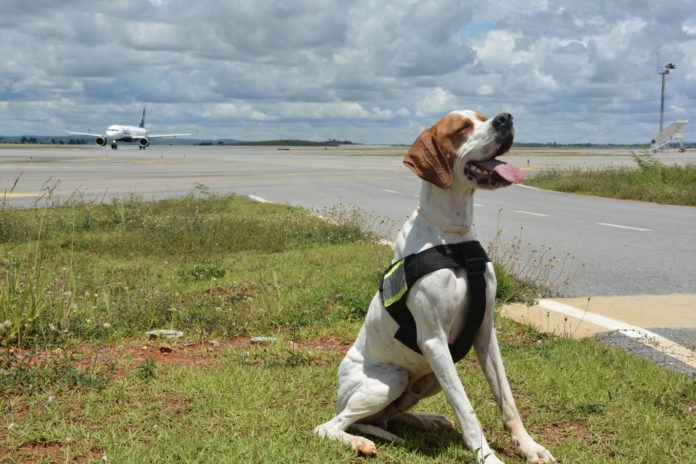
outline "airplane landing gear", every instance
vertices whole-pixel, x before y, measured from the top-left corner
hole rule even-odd
[[[111,149],[116,150],[118,147],[116,142],[112,142],[111,145]]]

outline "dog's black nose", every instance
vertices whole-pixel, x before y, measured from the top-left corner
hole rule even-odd
[[[495,129],[509,129],[513,124],[513,118],[511,114],[507,113],[502,113],[493,118],[492,124]]]

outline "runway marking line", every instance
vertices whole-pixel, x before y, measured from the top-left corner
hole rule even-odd
[[[516,212],[522,214],[530,215],[540,217],[548,217],[549,215],[547,214],[532,212],[520,210],[513,210]]]
[[[690,366],[696,368],[696,351],[672,341],[656,333],[635,325],[583,310],[561,303],[547,299],[540,299],[539,306],[544,309],[552,311],[572,317],[581,321],[605,328],[611,331],[615,331],[636,341],[644,345],[655,349],[676,359],[681,362]]]
[[[5,198],[16,198],[31,197],[35,197],[41,195],[38,193],[2,193],[0,196],[1,196]]]
[[[273,202],[256,195],[248,195],[248,198],[256,202],[261,203],[269,203],[267,204],[273,203]]]
[[[628,230],[639,231],[644,231],[649,232],[653,230],[651,229],[642,228],[627,226],[622,225],[607,223],[596,223],[596,224],[605,226],[610,227]]]
[[[389,193],[398,194],[398,191],[387,189],[383,189],[383,191]]]

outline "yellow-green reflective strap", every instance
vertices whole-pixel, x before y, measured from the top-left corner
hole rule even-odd
[[[408,288],[407,284],[405,282],[403,288],[396,294],[384,300],[384,306],[387,307],[400,300],[403,295],[407,292]],[[406,258],[404,258],[395,263],[389,271],[385,275],[383,279],[385,281],[391,277],[393,273],[403,267]]]

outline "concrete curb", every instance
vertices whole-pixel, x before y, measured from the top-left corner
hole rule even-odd
[[[656,351],[660,356],[653,357],[656,362],[665,357],[696,371],[696,295],[688,294],[669,295],[616,296],[610,297],[555,299],[541,299],[537,305],[509,304],[501,308],[501,314],[519,322],[532,325],[542,332],[575,338],[590,337],[605,334],[598,339],[606,339],[605,333],[615,333],[651,349],[645,352]],[[679,341],[668,338],[672,334],[679,334]]]

